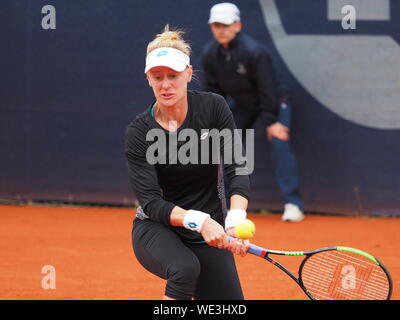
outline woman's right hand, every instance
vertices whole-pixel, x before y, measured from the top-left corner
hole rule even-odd
[[[204,222],[203,226],[200,232],[207,244],[211,246],[216,247],[220,249],[228,249],[229,247],[229,241],[226,233],[223,227],[216,221],[210,217],[208,217]]]

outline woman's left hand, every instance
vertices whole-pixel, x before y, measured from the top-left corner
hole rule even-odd
[[[248,240],[243,240],[239,238],[236,237],[234,230],[234,228],[230,228],[226,230],[226,232],[229,236],[234,237],[234,240],[230,240],[229,243],[228,250],[235,254],[240,255],[243,257],[247,254],[247,250],[249,249],[250,245],[250,241]]]

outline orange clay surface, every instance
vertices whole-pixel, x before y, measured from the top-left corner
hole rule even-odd
[[[0,299],[137,299],[144,300],[161,298],[164,292],[165,281],[149,273],[137,262],[131,247],[131,229],[134,213],[133,209],[27,206],[0,205]],[[327,246],[341,245],[358,248],[374,255],[390,270],[393,279],[394,289],[392,299],[400,300],[400,218],[369,218],[326,216],[309,216],[302,222],[293,224],[281,222],[280,215],[249,214],[248,216],[255,224],[257,229],[253,242],[257,245],[276,250],[310,250]],[[265,300],[297,300],[308,299],[305,295],[291,279],[271,264],[249,254],[245,257],[236,257],[237,265],[246,299]],[[47,265],[54,266],[56,271],[56,289],[43,290],[42,285],[42,268]],[[296,273],[300,258],[296,257],[276,257],[279,261]]]

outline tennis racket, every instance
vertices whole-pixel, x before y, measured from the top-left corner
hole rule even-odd
[[[388,271],[380,261],[371,255],[360,250],[348,247],[328,247],[310,251],[279,251],[267,249],[251,244],[248,252],[264,259],[270,262],[283,271],[298,284],[308,297],[313,300],[390,300],[392,292],[392,281]],[[305,256],[300,265],[297,277],[282,265],[269,256],[272,255],[297,256]]]

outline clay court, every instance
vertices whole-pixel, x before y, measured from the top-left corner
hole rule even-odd
[[[140,300],[159,299],[163,294],[164,282],[142,268],[136,260],[132,251],[130,234],[135,210],[124,208],[20,206],[0,205],[0,299],[119,299]],[[282,223],[278,214],[249,214],[249,218],[255,222],[257,230],[253,243],[267,248],[279,250],[309,250],[327,246],[340,245],[358,248],[376,256],[390,271],[394,286],[392,299],[399,300],[400,270],[399,243],[400,218],[372,218],[310,215],[303,222],[295,224]],[[246,299],[259,300],[307,300],[306,296],[290,278],[277,268],[255,256],[237,257],[237,263]],[[42,285],[42,268],[47,265],[55,266],[56,273],[56,289],[43,290]],[[300,258],[296,257],[277,258],[294,272]]]

